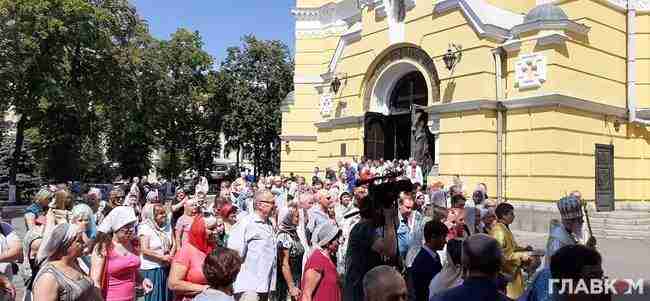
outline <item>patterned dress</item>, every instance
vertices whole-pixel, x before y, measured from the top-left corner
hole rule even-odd
[[[280,232],[277,239],[278,243],[278,259],[277,284],[276,289],[278,300],[286,300],[289,295],[288,291],[289,287],[284,278],[282,271],[282,250],[288,250],[289,256],[289,264],[295,287],[300,287],[300,281],[302,277],[302,268],[303,258],[305,250],[301,243],[297,233]]]

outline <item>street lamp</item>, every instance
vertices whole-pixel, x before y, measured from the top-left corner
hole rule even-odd
[[[458,45],[452,43],[447,50],[447,53],[443,56],[443,60],[447,69],[451,72],[460,61],[462,57],[462,46]]]
[[[340,86],[341,86],[341,82],[339,78],[337,77],[335,77],[332,81],[330,85],[331,89],[335,94],[338,93]]]

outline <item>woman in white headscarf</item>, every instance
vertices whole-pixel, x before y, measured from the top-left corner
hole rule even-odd
[[[33,293],[33,300],[45,301],[56,300],[69,301],[102,300],[98,290],[94,287],[93,282],[90,278],[78,265],[78,259],[82,254],[85,244],[80,230],[78,226],[73,224],[63,223],[54,227],[54,228],[44,240],[39,251],[39,258],[47,261],[42,267],[35,279]]]
[[[136,283],[142,283],[145,293],[150,292],[153,286],[151,281],[140,277],[139,269],[141,262],[138,250],[135,241],[135,225],[137,220],[133,207],[120,206],[113,209],[98,227],[98,232],[91,262],[91,277],[96,287],[101,289],[104,299],[113,301],[128,301],[135,300],[135,293]]]
[[[441,292],[458,286],[462,284],[463,269],[461,263],[461,256],[462,240],[458,239],[452,239],[446,244],[447,252],[446,260],[441,271],[433,278],[429,286],[429,298]]]
[[[169,268],[172,260],[172,256],[175,252],[172,236],[171,229],[167,227],[167,214],[162,204],[148,204],[144,206],[142,214],[142,222],[138,227],[138,233],[142,253],[140,270],[144,277],[151,280],[153,284],[153,291],[145,297],[145,301],[166,301],[171,300],[171,294],[167,287],[167,279],[169,275]]]

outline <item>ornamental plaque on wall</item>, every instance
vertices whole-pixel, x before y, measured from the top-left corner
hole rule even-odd
[[[330,94],[322,94],[320,98],[320,112],[321,116],[325,117],[330,116],[332,109],[332,95]]]
[[[521,90],[539,88],[546,80],[546,58],[541,54],[529,54],[521,57],[515,64],[515,74],[518,87]]]

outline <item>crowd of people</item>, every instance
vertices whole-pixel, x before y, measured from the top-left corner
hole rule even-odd
[[[12,300],[15,296],[15,274],[20,272],[25,284],[24,300],[100,300],[123,301],[141,298],[148,301],[190,300],[211,301],[240,300],[360,301],[391,300],[554,300],[554,292],[548,288],[548,279],[602,277],[602,273],[584,274],[584,266],[601,267],[601,260],[592,237],[582,242],[583,215],[579,191],[557,202],[562,219],[552,222],[547,250],[519,246],[509,228],[515,217],[512,204],[489,198],[486,184],[479,183],[471,194],[459,178],[448,184],[437,181],[425,185],[422,170],[415,161],[344,161],[322,173],[317,167],[309,181],[301,176],[251,178],[244,174],[233,181],[222,181],[214,196],[208,196],[209,186],[206,178],[200,177],[191,191],[176,188],[171,199],[161,196],[160,189],[142,189],[135,178],[130,185],[114,188],[104,201],[100,189],[91,188],[79,198],[74,198],[66,185],[44,187],[25,211],[26,233],[20,237],[10,223],[0,222],[0,300]],[[400,191],[390,206],[378,206],[369,195],[369,186],[396,180],[410,180],[412,190]]]

